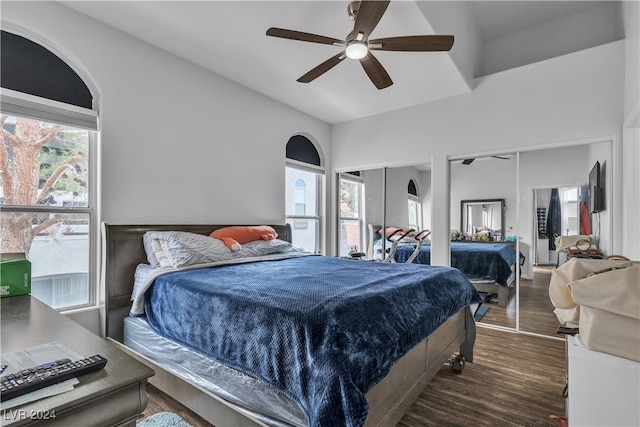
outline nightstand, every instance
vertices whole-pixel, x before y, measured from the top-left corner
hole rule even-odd
[[[147,379],[154,375],[154,371],[117,348],[112,342],[101,338],[38,300],[28,295],[1,298],[1,352],[10,352],[50,342],[58,342],[78,354],[86,357],[98,354],[106,358],[108,362],[102,370],[78,377],[79,383],[70,391],[2,411],[0,425],[5,426],[48,426],[52,425],[69,426],[124,426],[135,427],[136,421],[141,415],[147,405],[146,388]]]

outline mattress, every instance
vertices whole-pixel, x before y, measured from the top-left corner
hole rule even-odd
[[[246,410],[250,415],[268,425],[276,427],[307,426],[306,417],[296,404],[281,393],[256,379],[212,360],[197,352],[155,333],[149,326],[144,317],[129,317],[124,319],[124,345],[143,355],[168,371],[176,372],[187,378],[193,383],[215,395]]]

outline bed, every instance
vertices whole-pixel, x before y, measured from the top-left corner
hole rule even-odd
[[[205,236],[224,225],[103,225],[103,278],[106,291],[106,335],[156,371],[151,383],[217,426],[245,425],[276,426],[305,425],[395,425],[423,388],[457,349],[467,361],[472,361],[476,327],[469,307],[480,302],[478,294],[463,275],[451,268],[408,265],[401,268],[387,264],[288,252],[268,255],[257,259],[188,266],[168,272],[154,273],[148,281],[154,284],[144,292],[144,315],[139,315],[140,303],[130,301],[138,265],[148,262],[142,236],[151,231],[179,231]],[[291,241],[290,225],[275,225],[279,240]],[[440,308],[427,314],[419,305],[431,306],[440,299]],[[303,311],[297,292],[305,296],[308,306]],[[200,329],[208,323],[215,326],[204,333]],[[241,318],[240,311],[250,316]]]
[[[451,242],[451,266],[462,271],[473,284],[479,292],[498,294],[498,306],[503,307],[507,306],[509,295],[509,287],[514,282],[516,275],[516,264],[517,260],[515,248],[511,245],[503,242],[480,242],[467,241],[463,242]],[[411,257],[417,245],[409,239],[405,244],[399,243],[395,252],[394,261],[398,263],[404,263]],[[429,265],[431,258],[431,245],[425,244],[420,247],[419,252],[412,262]],[[374,230],[382,229],[377,226],[370,226],[370,233],[372,237],[370,241],[374,248],[381,247],[379,238],[380,234]],[[386,249],[392,244],[386,241]],[[519,261],[523,260],[522,254]]]

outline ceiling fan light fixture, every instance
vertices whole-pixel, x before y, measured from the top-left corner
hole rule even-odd
[[[347,45],[345,51],[348,58],[358,60],[363,58],[367,55],[368,51],[368,47],[366,42],[355,40],[351,40]]]

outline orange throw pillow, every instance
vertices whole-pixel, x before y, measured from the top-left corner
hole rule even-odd
[[[222,240],[228,248],[234,251],[237,251],[241,249],[241,244],[259,240],[274,240],[279,236],[271,226],[261,225],[263,226],[234,226],[226,227],[213,231],[210,235],[210,237]]]

